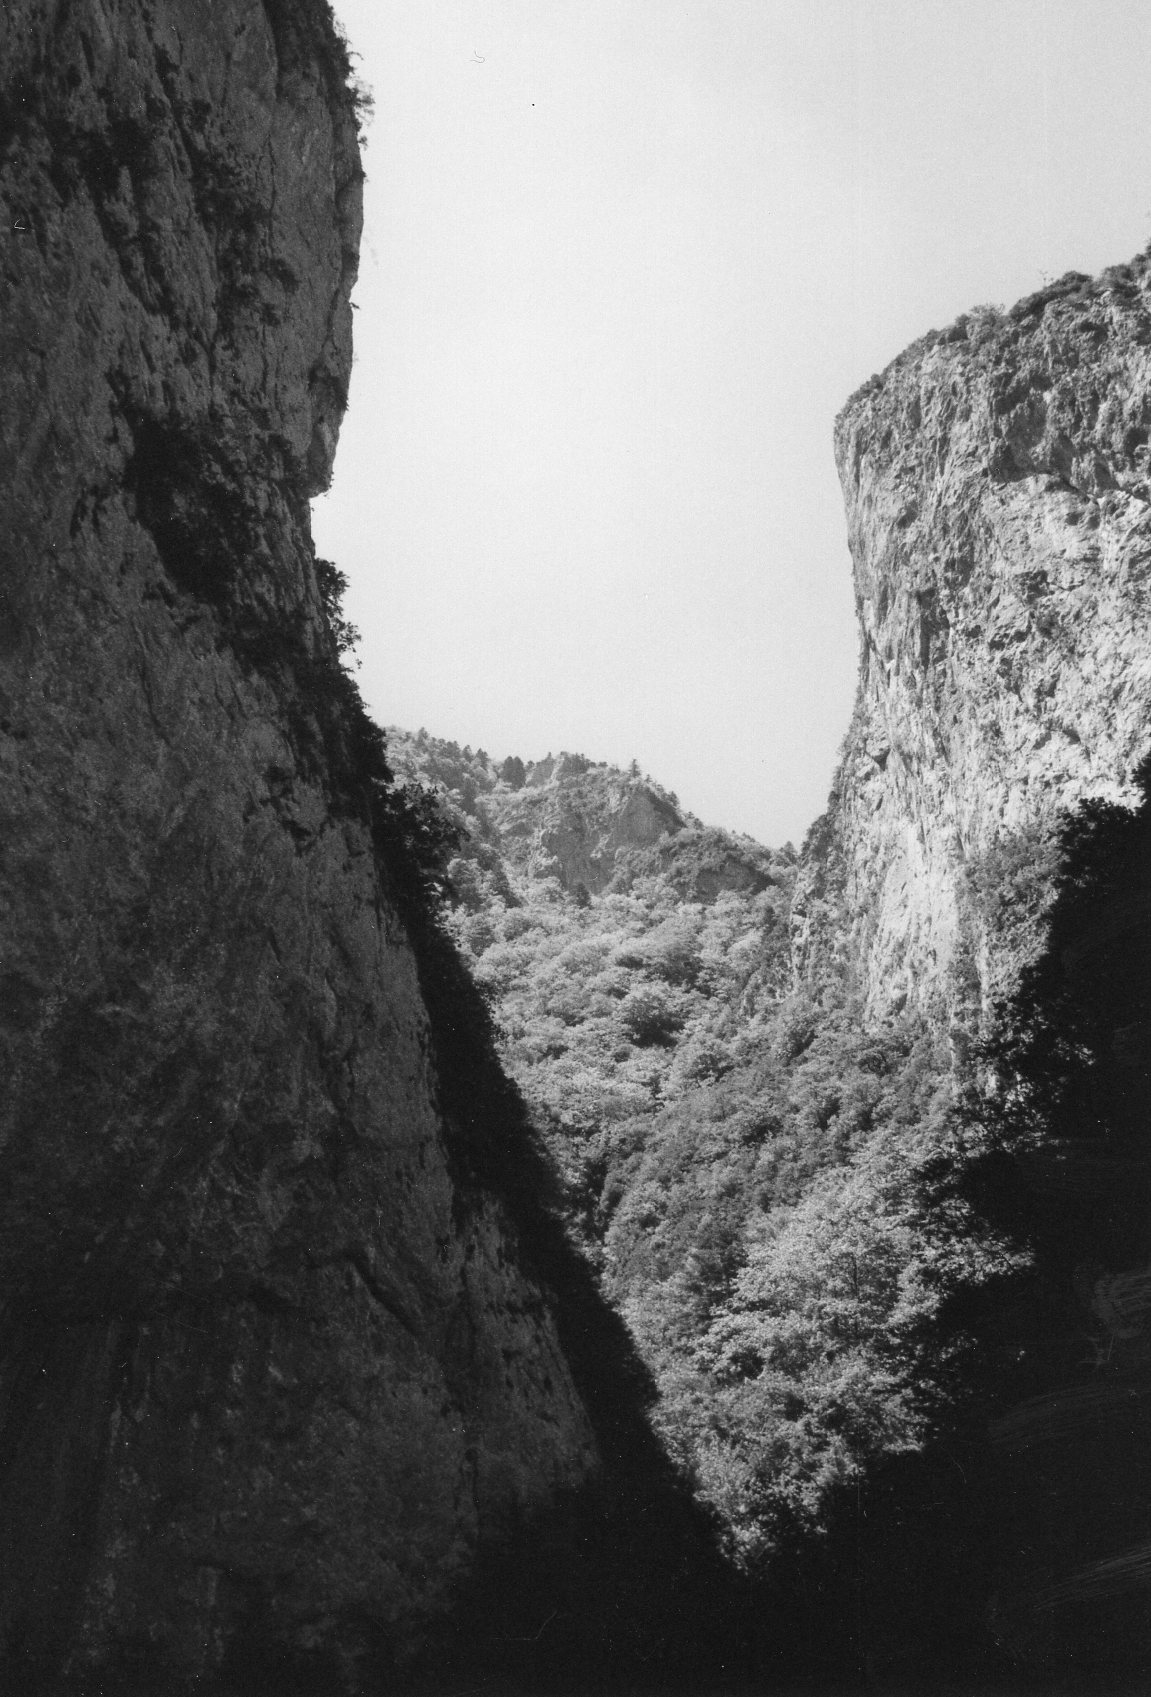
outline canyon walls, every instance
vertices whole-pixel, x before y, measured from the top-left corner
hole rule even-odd
[[[448,843],[434,807],[394,786],[383,745],[340,662],[339,573],[313,556],[307,501],[327,484],[346,393],[362,180],[347,59],[323,0],[8,0],[0,25],[0,1068],[0,1659],[17,1682],[56,1678],[400,1680],[454,1642],[457,1668],[512,1668],[528,1690],[571,1671],[597,1635],[610,1671],[667,1669],[692,1644],[732,1677],[740,1588],[674,1490],[642,1415],[651,1386],[560,1227],[523,1104],[494,1059],[490,1018],[434,915]],[[1037,1370],[993,1369],[979,1393],[1002,1443],[1061,1443],[1099,1384],[1075,1353],[1099,1342],[1115,1407],[1144,1387],[1142,1109],[1151,1069],[1147,852],[1080,836],[1076,905],[1059,892],[1060,820],[1077,809],[1122,838],[1149,739],[1151,546],[1150,267],[1145,256],[1096,280],[1068,277],[1006,313],[983,308],[911,349],[851,400],[836,427],[862,631],[860,692],[830,808],[805,849],[793,914],[797,985],[840,975],[832,1023],[783,994],[786,867],[752,844],[705,831],[657,786],[571,758],[483,772],[513,865],[581,914],[625,884],[665,879],[669,928],[625,965],[685,989],[675,903],[713,904],[697,930],[761,895],[773,932],[728,948],[724,965],[763,980],[692,1054],[679,1122],[659,1125],[689,1170],[705,1129],[718,1164],[737,1142],[761,1209],[795,1207],[802,1185],[867,1150],[882,1073],[909,1140],[916,1125],[912,1038],[872,1046],[848,992],[859,991],[872,1032],[901,1013],[949,1035],[955,1061],[1006,1018],[1028,1123],[995,1181],[1042,1277],[983,1325],[997,1364],[1031,1351]],[[1004,1559],[996,1628],[1034,1668],[1050,1610],[1141,1570],[1136,1524],[1084,1526],[1084,1472],[1108,1502],[1143,1468],[1142,1450],[1105,1437],[1092,1471],[1073,1450],[1058,1477],[944,1452],[914,1524],[929,1543],[939,1491],[973,1488],[948,1523],[971,1530],[990,1502],[1035,1500],[989,1549],[1039,1548],[1046,1573]],[[710,1188],[691,1276],[731,1297],[750,1186]],[[1126,1083],[1026,1081],[1051,1030],[1069,1055],[1120,1056]],[[524,923],[480,844],[466,866],[478,915],[486,875],[511,931]],[[1049,922],[1082,983],[1042,980]],[[676,1034],[632,1019],[640,1062]],[[1126,977],[1105,950],[1123,936],[1140,945]],[[893,1619],[908,1596],[877,1562]],[[820,1599],[811,1640],[843,1628]],[[768,1311],[750,1282],[749,1326]]]

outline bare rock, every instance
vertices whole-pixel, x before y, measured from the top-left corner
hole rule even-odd
[[[198,1677],[242,1656],[404,1662],[449,1607],[484,1547],[595,1470],[597,1445],[557,1337],[553,1300],[522,1266],[507,1208],[479,1179],[461,1177],[444,1060],[373,813],[371,765],[341,685],[305,505],[328,480],[348,376],[361,175],[346,60],[320,0],[9,1],[0,18],[0,338],[5,384],[0,420],[0,1056],[0,1264],[5,1292],[0,1361],[0,1645],[20,1668],[155,1666]]]
[[[616,875],[619,854],[652,847],[684,830],[685,817],[670,797],[651,782],[611,767],[591,766],[582,756],[564,754],[528,765],[525,787],[490,798],[488,805],[498,825],[503,851],[512,867],[532,878],[555,876],[566,890],[581,884],[594,895],[604,890]]]
[[[872,1013],[910,1004],[968,1024],[1011,988],[1021,964],[1034,954],[1044,896],[1026,880],[1050,865],[1052,829],[1064,812],[1088,798],[1131,800],[1133,775],[1147,750],[1151,683],[1151,492],[1148,445],[1151,422],[1151,269],[1142,257],[1093,281],[1075,274],[1004,313],[984,308],[920,342],[852,398],[836,423],[836,452],[846,500],[861,636],[861,677],[858,701],[818,852],[803,878],[797,905],[799,960],[834,945],[820,905],[845,908]],[[984,894],[1003,887],[1005,865],[1014,873],[1018,899],[989,912]]]

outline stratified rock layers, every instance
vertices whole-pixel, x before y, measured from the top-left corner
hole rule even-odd
[[[1151,702],[1151,323],[1148,261],[1143,257],[1093,280],[1074,274],[1004,313],[983,309],[915,345],[851,399],[837,423],[836,450],[846,500],[862,641],[860,692],[820,849],[797,905],[800,953],[843,946],[844,911],[873,1013],[908,1003],[970,1028],[990,1002],[1007,993],[1036,940],[1004,900],[1004,875],[1041,859],[1052,821],[1087,798],[1130,799],[1130,780],[1148,746]],[[986,881],[999,886],[994,924],[978,896]]]
[[[47,1668],[134,1657],[198,1675],[243,1650],[279,1657],[405,1655],[450,1601],[481,1547],[595,1468],[596,1448],[542,1289],[518,1268],[514,1232],[493,1196],[454,1184],[415,959],[367,822],[334,804],[331,753],[304,684],[331,676],[335,657],[310,542],[306,502],[328,479],[350,362],[350,306],[360,223],[360,169],[343,53],[321,0],[9,0],[0,19],[0,339],[5,388],[0,426],[0,1055],[0,1262],[5,1290],[0,1373],[0,1619],[7,1654]]]

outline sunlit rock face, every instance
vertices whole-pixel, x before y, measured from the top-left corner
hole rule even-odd
[[[501,835],[510,864],[533,878],[556,876],[566,890],[581,884],[594,895],[605,889],[617,871],[617,855],[632,849],[645,850],[683,831],[686,819],[668,795],[649,782],[610,768],[593,767],[580,756],[565,755],[528,765],[524,788],[496,799]]]
[[[402,1661],[448,1607],[482,1548],[595,1468],[596,1448],[542,1288],[522,1271],[504,1207],[489,1191],[454,1180],[429,1021],[386,860],[354,806],[336,804],[340,713],[318,716],[308,679],[331,677],[334,655],[308,530],[307,499],[327,483],[348,375],[361,176],[345,60],[322,0],[8,0],[0,13],[0,340],[5,389],[0,404],[0,1056],[0,1263],[5,1291],[0,1372],[0,1649],[21,1668],[153,1665],[196,1677],[238,1658]]]
[[[861,688],[832,798],[797,906],[799,961],[835,946],[820,912],[845,905],[868,1006],[875,1015],[906,1004],[967,1025],[1008,989],[1034,945],[1035,900],[1004,886],[1004,867],[1022,885],[1042,861],[1052,821],[1087,797],[1128,800],[1132,776],[1151,739],[1151,519],[1148,437],[1151,426],[1151,270],[1142,256],[1093,280],[1073,274],[1004,313],[983,308],[915,345],[852,398],[836,424],[836,453],[846,501],[861,637]],[[995,886],[994,914],[982,895]]]
[[[758,892],[776,880],[775,856],[750,839],[705,826],[679,806],[678,798],[645,776],[566,753],[527,765],[523,782],[492,784],[484,791],[483,810],[498,836],[501,851],[512,871],[531,880],[555,879],[568,893],[581,889],[592,895],[627,888],[638,877],[666,874],[685,900],[715,901],[724,891]]]

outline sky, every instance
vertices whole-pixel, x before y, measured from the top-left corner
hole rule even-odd
[[[376,719],[526,760],[567,749],[622,765],[634,760],[707,823],[797,845],[824,806],[855,691],[857,649],[850,561],[832,450],[833,419],[852,391],[913,340],[978,303],[1008,304],[1068,270],[1092,271],[1129,258],[1151,239],[1151,7],[1143,0],[335,0],[335,10],[375,104],[365,143],[365,214],[350,398],[330,492],[312,504],[316,547],[349,577],[345,611],[360,630],[358,685]]]

